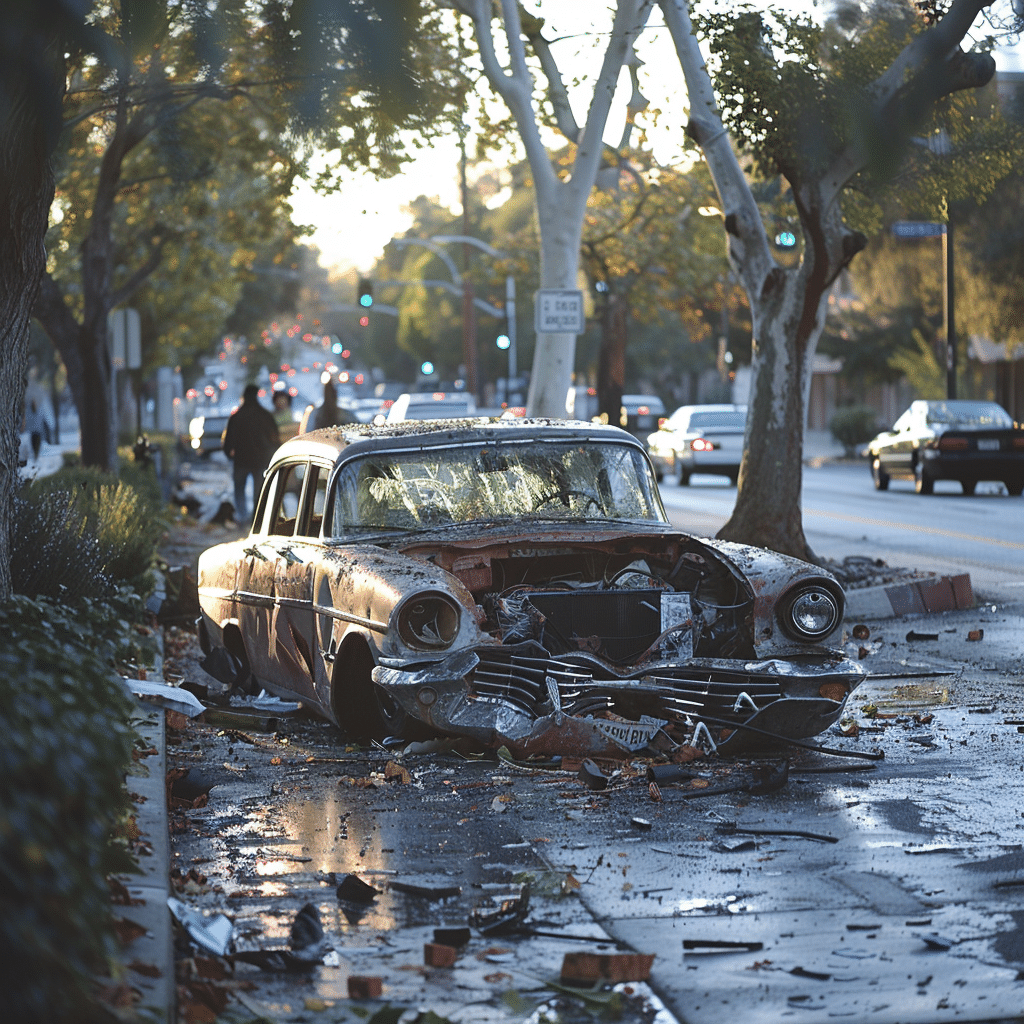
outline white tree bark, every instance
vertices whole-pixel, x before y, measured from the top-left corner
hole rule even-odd
[[[509,68],[502,67],[495,50],[492,0],[456,0],[457,8],[470,15],[486,77],[512,113],[533,174],[541,251],[541,288],[574,289],[578,287],[579,255],[586,204],[596,178],[604,148],[602,139],[619,73],[649,15],[653,0],[617,0],[613,24],[585,122],[580,130],[573,117],[566,90],[552,56],[537,32],[531,35],[554,107],[560,130],[577,146],[569,178],[560,179],[542,143],[533,98],[535,82],[526,58],[520,11],[516,0],[501,0],[499,20],[509,57]],[[566,398],[573,375],[576,337],[572,334],[538,334],[527,404],[527,415],[560,417],[566,414]]]
[[[792,191],[803,234],[803,252],[797,267],[782,268],[773,257],[764,224],[717,107],[713,85],[690,20],[688,0],[659,0],[685,79],[691,108],[687,131],[701,147],[718,192],[727,233],[730,264],[747,294],[753,321],[752,381],[746,434],[735,509],[718,536],[766,546],[799,557],[814,559],[804,537],[800,504],[803,437],[814,355],[826,320],[828,296],[833,282],[867,240],[845,227],[841,207],[842,190],[867,163],[868,153],[854,144],[838,154],[820,175],[802,175]],[[984,84],[994,69],[990,56],[962,54],[958,45],[978,15],[992,0],[956,0],[939,23],[914,39],[873,86],[878,123],[907,129],[909,115],[952,91]],[[895,131],[885,142],[899,144]]]

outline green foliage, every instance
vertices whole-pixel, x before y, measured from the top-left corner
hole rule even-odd
[[[16,597],[0,609],[0,719],[0,779],[0,942],[4,950],[4,1015],[20,1022],[88,1022],[89,974],[100,968],[111,945],[111,905],[104,877],[131,865],[126,848],[110,839],[131,808],[122,780],[131,762],[132,735],[129,721],[134,705],[112,672],[110,659],[127,629],[109,607],[85,601],[73,607]]]
[[[890,359],[890,365],[906,377],[916,394],[917,399],[939,399],[944,397],[946,392],[946,370],[937,357],[933,348],[919,331],[915,331],[913,336],[915,345],[914,349],[897,352]]]
[[[158,484],[153,485],[142,476],[143,467],[137,464],[125,473],[146,482],[142,491],[93,467],[71,466],[32,482],[20,495],[12,528],[12,576],[14,591],[29,596],[48,596],[56,600],[68,600],[83,596],[112,599],[119,585],[125,585],[143,597],[153,589],[152,564],[165,526]]]
[[[869,441],[878,433],[877,414],[874,408],[866,405],[854,405],[839,408],[831,418],[829,428],[834,438],[844,445],[847,455],[852,455],[857,447]]]

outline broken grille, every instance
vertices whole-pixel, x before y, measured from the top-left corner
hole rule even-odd
[[[750,673],[682,666],[639,678],[595,678],[591,665],[563,658],[551,657],[536,643],[530,642],[508,647],[478,649],[479,662],[472,675],[472,693],[478,698],[506,701],[531,714],[540,715],[553,710],[546,680],[554,680],[562,710],[576,715],[644,704],[646,712],[676,717],[705,714],[717,718],[743,720],[783,696],[779,683]]]

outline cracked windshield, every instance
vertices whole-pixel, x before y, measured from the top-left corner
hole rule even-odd
[[[340,537],[365,528],[404,529],[527,516],[563,520],[588,520],[598,518],[664,520],[648,470],[638,452],[622,445],[547,444],[501,445],[408,452],[392,452],[355,460],[343,467],[337,481],[333,534]]]

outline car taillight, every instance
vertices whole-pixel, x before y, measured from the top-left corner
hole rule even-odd
[[[942,437],[937,445],[939,449],[945,451],[962,451],[968,449],[969,444],[966,438],[953,437],[953,438]]]
[[[704,438],[696,438],[689,444],[692,451],[714,451],[714,443]]]

